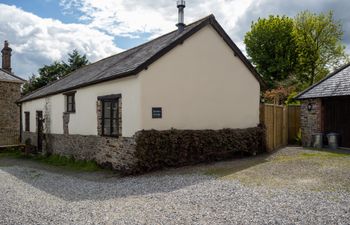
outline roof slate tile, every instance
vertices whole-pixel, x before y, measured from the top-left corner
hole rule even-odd
[[[101,60],[92,64],[83,67],[71,73],[65,77],[31,93],[21,98],[18,102],[23,102],[47,96],[72,90],[93,84],[137,74],[168,51],[189,37],[195,32],[208,24],[212,24],[224,38],[235,52],[252,72],[261,84],[263,83],[261,77],[232,41],[227,35],[216,21],[214,15],[209,16],[204,18],[186,26],[182,33],[178,33],[178,29],[134,48]]]
[[[303,92],[299,94],[296,98],[301,100],[304,99],[339,96],[345,96],[350,95],[350,64],[348,64],[339,69],[332,73],[324,79],[307,89]]]

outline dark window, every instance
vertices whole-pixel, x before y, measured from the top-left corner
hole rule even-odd
[[[69,93],[71,94],[66,94],[66,112],[75,112],[75,93]]]
[[[101,100],[102,104],[102,135],[107,136],[118,136],[119,134],[119,119],[118,115],[119,115],[118,103],[119,99],[103,99],[105,100]]]
[[[24,113],[25,115],[25,131],[30,131],[30,112],[26,112]]]
[[[153,107],[152,110],[152,117],[153,119],[157,119],[162,118],[162,108],[160,107]]]

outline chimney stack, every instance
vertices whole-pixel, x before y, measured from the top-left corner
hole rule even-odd
[[[2,52],[2,69],[8,71],[10,74],[11,72],[11,54],[12,50],[9,46],[9,44],[7,40],[4,43],[4,47],[1,52]]]
[[[185,27],[184,20],[184,15],[185,1],[183,0],[179,0],[177,1],[178,15],[178,24],[176,26],[178,27],[178,31],[179,33],[183,32]]]

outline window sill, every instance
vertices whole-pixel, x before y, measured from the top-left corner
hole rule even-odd
[[[73,111],[69,112],[67,111],[63,113],[68,114],[75,114],[76,112],[77,111]]]
[[[116,139],[121,137],[121,135],[100,135],[100,137],[105,137],[112,138],[116,138]]]

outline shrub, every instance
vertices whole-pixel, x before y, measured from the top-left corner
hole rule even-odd
[[[298,145],[302,145],[302,134],[301,129],[299,129],[297,135],[295,139],[295,143]]]
[[[129,171],[123,171],[129,174],[142,173],[167,167],[174,167],[194,164],[202,162],[217,161],[215,160],[226,159],[232,157],[237,153],[248,153],[253,155],[265,151],[265,129],[260,126],[255,128],[241,129],[204,130],[175,130],[175,129],[163,131],[147,130],[140,131],[137,135],[136,140],[136,151],[135,156],[138,161],[137,165]]]
[[[30,155],[28,154],[33,154],[37,153],[37,149],[36,146],[32,145],[32,140],[29,138],[28,137],[25,141],[25,145],[24,150],[25,154]]]

